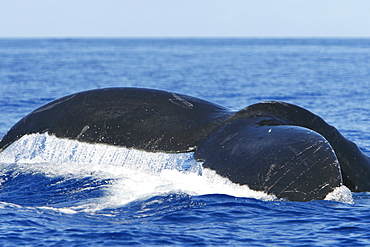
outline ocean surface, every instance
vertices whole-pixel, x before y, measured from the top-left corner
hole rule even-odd
[[[345,200],[339,195],[330,200],[306,202],[293,202],[277,200],[269,196],[232,183],[205,170],[187,154],[172,156],[159,155],[155,156],[142,155],[126,149],[79,143],[55,138],[47,135],[35,135],[25,137],[0,155],[0,246],[96,246],[153,245],[308,246],[370,246],[370,193],[353,193]],[[172,91],[197,97],[238,110],[255,103],[268,100],[284,101],[301,106],[320,116],[361,148],[370,157],[370,39],[1,39],[0,46],[0,138],[20,119],[38,107],[54,99],[80,91],[109,87],[140,87]],[[75,151],[73,157],[64,154],[67,147]],[[43,162],[42,156],[54,157],[52,162]],[[119,155],[126,152],[130,160],[119,159]],[[45,150],[35,150],[35,145],[41,145]]]

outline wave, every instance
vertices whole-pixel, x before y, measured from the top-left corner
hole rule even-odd
[[[235,184],[208,169],[203,169],[202,164],[194,160],[192,153],[180,153],[176,154],[160,153],[154,153],[101,144],[91,144],[60,138],[46,134],[34,134],[24,136],[19,140],[0,153],[0,185],[2,189],[0,195],[3,201],[20,205],[48,208],[69,213],[74,213],[82,211],[89,212],[110,208],[116,208],[137,200],[146,200],[155,196],[173,194],[186,194],[192,196],[212,194],[223,194],[238,197],[253,198],[268,201],[277,200],[275,196],[249,189],[248,186]],[[353,199],[347,188],[343,187],[328,195],[327,199],[337,201],[351,203]]]

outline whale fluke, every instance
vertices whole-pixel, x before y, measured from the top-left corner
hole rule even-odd
[[[255,104],[238,111],[234,111],[222,106],[190,96],[165,91],[136,88],[108,88],[87,91],[74,94],[55,100],[35,110],[16,123],[0,141],[0,152],[25,135],[36,133],[47,133],[56,137],[76,140],[82,142],[122,146],[127,148],[152,152],[178,153],[193,152],[195,159],[203,163],[203,167],[211,170],[235,183],[248,186],[252,189],[265,192],[287,200],[300,201],[321,200],[336,188],[344,185],[353,191],[370,191],[370,159],[352,142],[343,137],[338,130],[328,124],[320,117],[300,107],[288,103],[271,101]]]

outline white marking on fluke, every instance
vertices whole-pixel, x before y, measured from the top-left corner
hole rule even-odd
[[[173,95],[174,99],[169,99],[170,102],[187,109],[191,109],[193,108],[193,104],[187,101],[176,94],[174,93],[172,93],[172,97]]]
[[[86,124],[76,138],[77,139],[79,139],[90,127],[87,125]]]

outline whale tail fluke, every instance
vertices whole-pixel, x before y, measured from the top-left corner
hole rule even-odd
[[[107,88],[76,93],[53,101],[37,109],[26,116],[13,126],[0,142],[0,152],[24,135],[36,133],[47,133],[60,138],[76,140],[81,142],[113,145],[150,152],[179,153],[194,152],[195,159],[204,162],[202,166],[213,170],[220,175],[228,178],[235,183],[248,185],[252,189],[266,192],[281,198],[298,201],[306,201],[325,198],[327,194],[343,184],[353,191],[370,191],[370,159],[353,143],[342,136],[339,131],[316,115],[300,107],[287,103],[270,101],[251,105],[235,113],[229,109],[194,97],[157,90],[134,88]]]

